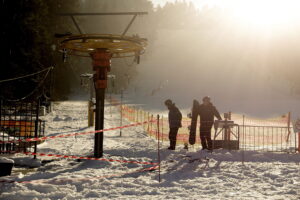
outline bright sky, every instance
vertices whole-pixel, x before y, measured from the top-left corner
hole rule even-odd
[[[220,3],[222,1],[220,0],[186,0],[186,2],[192,2],[199,8],[200,8],[204,5],[215,5]],[[177,0],[152,0],[152,2],[153,2],[155,6],[159,5],[163,6],[165,3],[170,2],[174,2]],[[178,1],[182,1],[184,0],[180,0]]]
[[[228,9],[239,22],[243,24],[248,24],[264,29],[276,26],[287,26],[289,27],[300,21],[300,0],[184,0],[187,2],[191,2],[200,9],[205,5],[211,7],[216,6]],[[163,5],[168,2],[174,2],[177,0],[152,0],[155,6],[158,5],[164,6]]]

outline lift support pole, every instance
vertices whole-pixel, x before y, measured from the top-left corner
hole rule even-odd
[[[94,79],[94,83],[96,92],[96,110],[95,131],[102,130],[104,129],[104,108],[105,94],[105,90],[107,87],[107,74],[110,70],[111,60],[111,55],[108,51],[107,49],[98,49],[94,52],[90,54],[93,60],[93,69],[95,72],[93,79]],[[103,156],[103,132],[97,132],[99,133],[95,133],[94,154],[95,158],[99,158]]]

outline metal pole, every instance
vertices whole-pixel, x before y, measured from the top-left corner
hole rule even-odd
[[[112,104],[113,106],[112,99],[112,95],[110,90],[110,115],[112,118]]]
[[[121,90],[121,95],[120,110],[120,127],[122,127],[123,113],[123,90]],[[122,135],[122,129],[120,129],[120,138]]]
[[[149,126],[150,128],[150,124],[149,120],[150,122],[149,112],[147,112],[147,117],[148,121],[147,126],[148,124],[147,129],[148,135],[149,133],[149,129],[150,131]]]
[[[96,93],[96,114],[95,131],[99,131],[104,129],[104,112],[105,94],[105,90],[107,87],[107,72],[108,72],[110,68],[110,64],[111,54],[105,49],[98,49],[94,52],[90,54],[93,60],[93,70],[96,71],[93,78],[94,78],[95,87]],[[95,133],[94,155],[97,159],[103,156],[103,132],[97,132],[99,133]]]
[[[287,124],[288,122],[287,126],[288,130],[288,135],[286,141],[288,144],[289,137],[291,132],[290,131],[291,115],[291,112],[289,112],[288,115],[288,120]]]
[[[229,115],[227,112],[226,114],[224,128],[224,145],[226,149],[229,149],[228,134],[228,123],[227,123]]]
[[[95,130],[103,130],[104,128],[104,105],[105,93],[105,89],[101,88],[97,89],[96,90],[96,117]],[[95,144],[94,151],[95,149],[94,156],[98,158],[103,156],[103,132],[97,132],[99,133],[95,133]]]
[[[36,113],[35,128],[35,138],[39,137],[38,136],[38,126],[39,120],[38,122],[39,116],[39,112],[40,102],[38,98],[36,108]],[[36,155],[37,151],[37,141],[35,141],[34,144],[34,152]],[[34,159],[36,159],[36,157],[38,156],[34,155]]]
[[[300,132],[298,132],[298,153],[300,153]],[[295,145],[296,145],[296,135],[295,135]],[[296,134],[296,133],[295,133]]]
[[[105,12],[103,13],[58,13],[58,15],[63,16],[82,16],[87,15],[85,16],[101,15],[145,15],[149,13],[147,12]]]
[[[254,152],[255,150],[255,146],[256,142],[255,144],[256,140],[256,133],[255,135],[256,131],[256,127],[255,126],[253,127],[254,133]]]
[[[138,122],[138,110],[136,105],[135,107],[135,111],[136,115],[135,118],[135,122]]]
[[[162,145],[163,145],[164,131],[163,127],[164,127],[163,121],[164,119],[162,114]]]
[[[161,182],[160,169],[161,162],[160,159],[160,144],[159,131],[159,127],[160,117],[161,116],[157,115],[157,129],[158,141],[157,139],[158,143],[158,160],[159,168],[158,166],[159,170],[159,182]]]
[[[123,31],[122,36],[124,36],[125,35],[132,24],[137,16],[137,14],[135,14],[128,25],[127,26],[125,30]]]
[[[80,34],[84,34],[83,33],[81,29],[78,24],[73,15],[70,16],[77,29]]]
[[[243,145],[244,147],[242,153],[242,163],[244,166],[245,154],[245,117],[243,114],[243,137],[244,143],[243,141],[244,144]]]
[[[137,115],[136,120],[136,122],[139,122],[139,108],[137,108],[136,111]]]
[[[153,122],[153,114],[151,114],[151,118],[150,131],[150,135],[154,134],[152,132],[153,128],[152,130]]]

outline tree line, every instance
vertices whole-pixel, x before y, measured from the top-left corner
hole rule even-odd
[[[70,32],[78,34],[76,28],[70,18],[57,15],[58,13],[71,12],[115,12],[148,11],[148,15],[137,18],[127,35],[137,34],[147,38],[149,42],[147,53],[141,58],[150,61],[153,51],[161,51],[154,46],[160,30],[167,30],[174,33],[183,30],[199,31],[197,38],[186,38],[187,41],[208,39],[217,40],[225,40],[217,44],[219,48],[216,57],[227,63],[237,59],[241,49],[246,47],[232,45],[232,43],[243,43],[248,44],[245,40],[234,36],[234,24],[230,22],[227,12],[217,7],[205,7],[199,10],[191,3],[179,1],[156,7],[149,0],[106,0],[100,1],[92,0],[2,0],[1,5],[2,20],[1,43],[2,52],[0,80],[1,80],[33,73],[51,66],[55,67],[51,75],[46,81],[43,87],[39,92],[44,92],[53,99],[67,99],[72,90],[79,91],[80,83],[79,74],[88,72],[92,74],[91,60],[71,56],[65,64],[62,59],[62,55],[57,51],[55,34]],[[271,45],[267,53],[272,56],[265,62],[273,67],[268,71],[271,80],[282,79],[287,80],[292,94],[300,94],[300,84],[298,76],[299,72],[297,53],[299,47],[291,40],[296,37],[289,34],[286,36],[291,38],[279,39]],[[102,33],[121,34],[131,18],[126,16],[96,17],[83,16],[76,18],[84,33]],[[30,93],[43,78],[44,74],[40,74],[32,77],[0,84],[1,96],[6,98],[15,99]],[[132,79],[138,75],[137,65],[131,58],[125,59],[113,59],[112,73],[116,75],[115,92],[128,87]],[[249,61],[261,58],[259,54],[254,52],[260,47],[254,47],[253,52],[247,54]],[[211,37],[218,34],[220,38]],[[206,40],[202,44],[209,45]],[[203,50],[208,47],[204,45]],[[254,70],[250,68],[246,70]]]

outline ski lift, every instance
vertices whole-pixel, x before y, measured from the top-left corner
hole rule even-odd
[[[139,63],[139,55],[143,54],[147,45],[147,40],[136,35],[132,36],[126,36],[126,34],[133,22],[138,15],[144,15],[148,12],[122,12],[118,13],[64,13],[59,15],[71,17],[72,20],[80,34],[76,35],[68,35],[60,38],[58,42],[58,48],[62,50],[63,54],[63,60],[66,60],[66,52],[67,50],[69,55],[73,55],[92,58],[92,68],[96,73],[88,79],[94,81],[96,102],[95,124],[95,131],[102,130],[104,126],[104,110],[105,90],[107,87],[108,72],[110,72],[111,60],[113,58],[136,57]],[[92,15],[132,15],[133,17],[121,35],[103,34],[84,34],[81,30],[74,16],[90,16]],[[95,133],[94,156],[98,158],[103,156],[103,132]],[[128,81],[129,83],[129,76]]]
[[[80,77],[80,85],[87,91],[89,90],[91,82],[91,80],[93,76],[93,74],[84,73],[86,74],[81,74]]]

